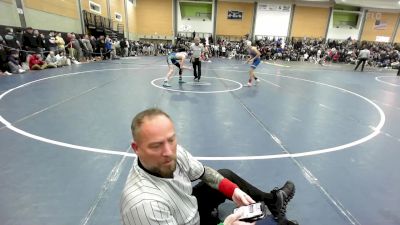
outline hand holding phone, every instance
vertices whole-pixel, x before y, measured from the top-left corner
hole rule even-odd
[[[242,211],[242,215],[239,218],[240,221],[251,222],[259,220],[265,217],[266,213],[265,212],[265,204],[262,202],[258,202],[260,203],[256,203],[245,206],[242,206],[233,210],[235,214],[238,210]]]

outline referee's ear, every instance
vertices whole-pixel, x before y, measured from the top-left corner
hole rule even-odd
[[[133,142],[131,143],[131,147],[135,153],[136,151],[137,153],[137,146],[138,148],[137,143]]]

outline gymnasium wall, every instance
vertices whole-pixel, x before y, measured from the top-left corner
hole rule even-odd
[[[1,17],[0,21],[0,25],[12,26],[19,27],[21,26],[19,17],[17,13],[9,13],[12,12],[17,12],[15,1],[11,0],[0,0],[0,13]]]
[[[398,29],[397,32],[396,37],[395,35],[394,42],[396,43],[400,43],[400,29]]]
[[[361,21],[362,21],[365,14],[360,14],[359,21],[360,21],[357,27],[356,28],[342,27],[335,27],[333,24],[333,14],[332,14],[328,30],[327,39],[337,39],[342,40],[346,39],[350,37],[354,40],[354,39],[358,40],[359,39],[359,35],[361,28]]]
[[[173,35],[173,4],[172,0],[137,0],[136,3],[137,32],[139,36],[144,35],[164,35],[169,36]]]
[[[254,3],[232,2],[218,1],[217,12],[216,31],[216,35],[223,35],[242,36],[246,34],[250,34],[251,32],[253,20],[254,10]],[[239,11],[243,12],[242,16],[242,20],[227,19],[228,10],[232,10]]]
[[[277,4],[263,3],[259,3],[257,9],[256,23],[254,35],[259,35],[277,36],[281,37],[284,36],[288,36],[288,32],[289,28],[291,11],[292,10],[292,6],[288,4]]]
[[[128,33],[128,38],[131,40],[136,40],[138,39],[137,34],[137,26],[136,9],[136,5],[133,4],[129,1],[127,1],[127,7]]]
[[[77,0],[64,1],[60,0],[24,0],[23,2],[26,25],[35,28],[33,29],[53,30],[71,32],[82,33],[82,30],[79,13]]]
[[[399,13],[378,12],[370,11],[366,14],[366,18],[363,32],[360,40],[372,41],[376,41],[378,35],[379,36],[388,37],[389,39],[392,37],[399,15]]]
[[[82,10],[86,10],[86,11],[100,15],[104,17],[108,18],[107,1],[108,0],[81,0]],[[100,14],[90,10],[89,3],[89,1],[93,2],[99,5],[100,5],[101,9],[101,13]],[[68,0],[71,1],[76,1],[74,0]],[[58,1],[60,0],[56,0]]]
[[[110,10],[111,18],[112,20],[116,20],[115,13],[117,13],[121,15],[122,17],[122,21],[117,21],[120,23],[124,24],[126,23],[125,12],[125,1],[123,0],[110,0]]]
[[[294,11],[292,26],[291,35],[289,36],[296,37],[303,37],[320,38],[320,37],[324,38],[328,24],[328,20],[330,15],[330,9],[328,8],[311,7],[299,6],[295,6]]]
[[[194,31],[204,33],[213,33],[213,21],[211,17],[212,13],[212,4],[208,4],[184,3],[186,4],[179,3],[181,7],[178,7],[177,16],[177,28],[178,32],[192,32]],[[196,16],[196,13],[210,13],[210,16]]]

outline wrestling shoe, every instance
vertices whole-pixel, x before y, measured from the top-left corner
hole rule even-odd
[[[286,216],[286,207],[289,201],[294,197],[295,191],[295,186],[293,182],[289,181],[287,181],[281,189],[276,188],[270,192],[276,197],[276,201],[275,203],[270,210],[272,214],[278,222],[283,221],[281,222],[287,221]]]
[[[163,87],[171,87],[171,86],[168,82],[164,82],[163,85]]]

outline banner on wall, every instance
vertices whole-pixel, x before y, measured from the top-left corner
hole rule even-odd
[[[379,20],[375,20],[374,27],[372,27],[376,30],[386,30],[387,28],[387,23],[383,21]]]
[[[291,6],[289,5],[285,5],[269,4],[259,4],[258,6],[258,10],[261,11],[275,11],[290,12]]]
[[[381,42],[389,42],[390,41],[390,37],[382,36],[376,36],[376,40],[374,41]]]
[[[227,18],[229,19],[233,19],[242,20],[243,12],[239,11],[232,10],[228,10],[228,14]]]

